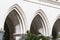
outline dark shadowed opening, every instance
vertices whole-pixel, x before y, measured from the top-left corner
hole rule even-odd
[[[42,33],[43,34],[44,33],[43,29],[43,25],[42,22],[43,24],[42,20],[43,21],[41,17],[39,16],[41,15],[36,15],[31,24],[30,31],[31,33],[35,34]]]
[[[60,19],[58,19],[55,23],[53,27],[52,32],[53,39],[57,38],[58,35],[60,35]]]
[[[10,39],[10,35],[8,26],[6,22],[5,21],[4,30],[5,30],[4,35],[4,40],[9,40]]]
[[[14,35],[15,32],[19,31],[17,29],[15,29],[19,27],[19,22],[18,18],[19,16],[16,11],[17,10],[12,10],[8,15],[5,21],[4,27],[5,33],[4,34],[5,40],[15,40]],[[16,31],[16,30],[17,30],[17,31]]]

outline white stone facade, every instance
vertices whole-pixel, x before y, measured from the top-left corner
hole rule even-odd
[[[20,34],[26,34],[26,32],[27,30],[31,30],[30,27],[31,29],[31,25],[33,20],[36,16],[37,15],[39,15],[42,19],[41,23],[42,21],[42,29],[39,31],[45,36],[52,36],[52,33],[53,27],[55,23],[59,18],[60,20],[60,6],[59,2],[54,2],[50,1],[52,2],[48,1],[46,1],[42,0],[44,1],[36,0],[0,0],[0,30],[3,31],[4,31],[4,26],[5,20],[9,26],[10,25],[9,28],[10,29],[11,29],[10,26],[12,26],[8,23],[10,23],[9,19],[10,21],[11,19],[11,24],[13,24],[13,26],[11,27],[15,28],[15,33],[12,34],[16,36],[14,38],[17,40],[21,39],[20,38]],[[6,19],[7,19],[7,20],[6,21]],[[12,28],[12,30],[13,30],[13,29]],[[42,31],[44,32],[41,32]]]

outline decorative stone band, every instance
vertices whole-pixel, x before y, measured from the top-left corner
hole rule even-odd
[[[18,36],[19,40],[24,40],[26,38],[26,34],[13,34],[15,39],[16,39]]]

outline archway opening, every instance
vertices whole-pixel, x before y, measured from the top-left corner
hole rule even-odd
[[[5,25],[4,29],[6,32],[4,34],[4,40],[9,40],[10,39],[10,35],[8,26],[6,22],[5,23],[4,27]]]
[[[4,28],[5,31],[4,36],[4,40],[15,40],[16,38],[14,36],[15,33],[21,33],[19,32],[20,30],[19,29],[20,25],[19,18],[20,18],[16,10],[15,9],[11,11],[8,15],[5,21]]]
[[[60,35],[60,19],[56,20],[56,21],[53,27],[52,32],[53,39],[55,39],[59,37]]]
[[[31,24],[30,31],[31,33],[35,34],[42,33],[40,34],[44,35],[44,31],[43,26],[44,26],[43,21],[40,15],[38,15],[40,14],[36,15]]]

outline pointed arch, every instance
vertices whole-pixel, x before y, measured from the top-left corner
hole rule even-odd
[[[60,35],[60,14],[59,14],[56,19],[53,25],[52,30],[52,35],[53,39],[57,38],[58,35]]]
[[[5,22],[7,24],[11,34],[16,36],[20,36],[20,34],[25,34],[26,26],[27,22],[26,24],[26,18],[23,11],[19,5],[17,4],[15,4],[9,8],[7,13],[8,13],[6,16],[4,24],[4,29],[5,27]],[[11,40],[13,40],[12,38]],[[13,31],[12,32],[12,30],[13,30]]]
[[[30,30],[32,30],[33,28],[36,28],[36,25],[37,25],[38,29],[39,32],[42,33],[42,35],[47,36],[49,32],[48,32],[49,29],[48,29],[48,20],[47,17],[44,12],[40,9],[36,11],[36,13],[33,15],[33,19],[31,23]],[[35,24],[35,27],[33,27],[34,25],[33,24]],[[40,20],[40,23],[39,20]],[[42,30],[42,31],[39,30]],[[40,25],[40,24],[42,24]],[[40,26],[42,26],[40,27]],[[42,32],[42,31],[44,31]],[[34,22],[35,22],[35,23]],[[39,27],[38,26],[39,26]],[[36,30],[37,30],[37,29]]]

